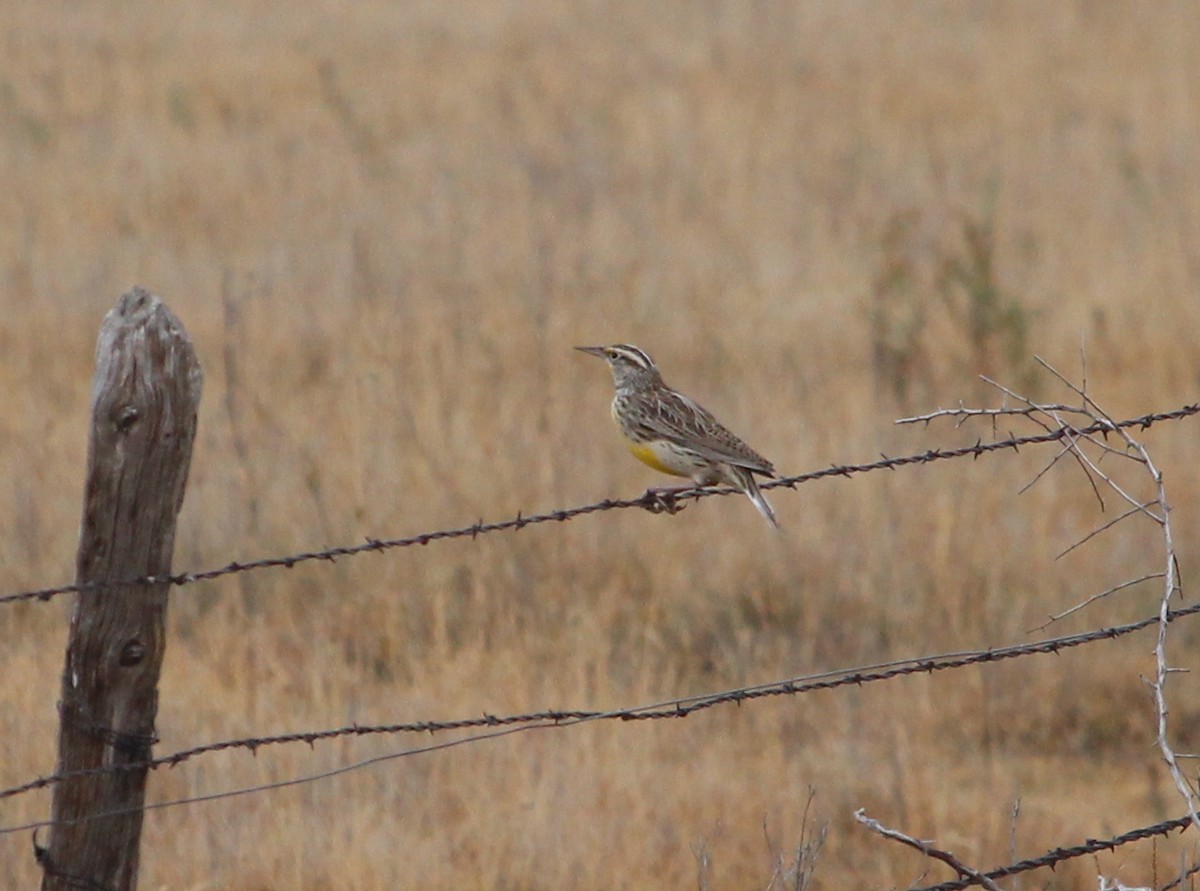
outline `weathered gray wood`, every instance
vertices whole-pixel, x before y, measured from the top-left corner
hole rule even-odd
[[[135,286],[105,318],[98,338],[87,473],[77,561],[77,582],[88,583],[170,575],[177,514],[182,504],[196,426],[203,376],[192,345],[180,322],[158,298]],[[163,656],[168,584],[105,586],[78,594],[72,618],[61,690],[58,773],[141,762],[149,757],[154,740],[158,682]],[[47,848],[39,852],[45,889],[96,888],[125,891],[136,887],[146,768],[72,778],[56,785],[52,807],[53,826]]]

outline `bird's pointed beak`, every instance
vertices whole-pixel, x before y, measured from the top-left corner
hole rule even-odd
[[[605,348],[600,346],[578,346],[574,348],[579,351],[603,358],[606,358]]]

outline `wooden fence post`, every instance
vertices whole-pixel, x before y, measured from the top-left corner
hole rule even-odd
[[[36,852],[43,870],[42,889],[133,890],[136,886],[147,768],[135,766],[150,757],[155,731],[158,680],[163,657],[168,583],[107,585],[78,593],[73,613],[62,681],[57,772],[64,773],[133,764],[129,769],[73,777],[55,786],[49,844]],[[87,472],[77,560],[77,583],[92,583],[170,575],[177,513],[182,505],[196,427],[203,376],[192,345],[180,322],[158,298],[135,286],[105,318],[98,337]]]

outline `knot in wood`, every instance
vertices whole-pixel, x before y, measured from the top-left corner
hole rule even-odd
[[[140,418],[140,412],[134,405],[124,405],[114,410],[113,417],[114,425],[119,432],[127,432]]]
[[[145,658],[146,652],[146,647],[139,639],[134,639],[129,641],[123,646],[118,658],[118,664],[122,667],[132,667],[139,664]]]

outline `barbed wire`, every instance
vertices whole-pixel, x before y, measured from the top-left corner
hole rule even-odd
[[[0,800],[51,786],[74,778],[175,766],[198,756],[242,748],[255,754],[263,747],[296,743],[312,744],[339,737],[443,732],[483,728],[568,726],[601,720],[633,721],[684,718],[722,704],[748,702],[771,697],[799,695],[851,685],[859,686],[914,674],[927,674],[1032,655],[1053,653],[1102,640],[1112,640],[1158,624],[1162,617],[1158,613],[1134,622],[1024,644],[911,658],[799,676],[784,680],[613,710],[548,710],[502,716],[487,714],[476,717],[444,721],[424,721],[375,725],[354,724],[338,728],[266,736],[223,740],[190,748],[152,759],[80,770],[46,776],[0,791]],[[1168,612],[1166,621],[1170,622],[1200,613],[1200,603]],[[1,835],[28,827],[0,828]]]
[[[459,720],[348,726],[304,732],[218,741],[145,761],[51,775],[0,792],[0,800],[51,786],[74,778],[174,766],[213,752],[243,749],[255,753],[263,747],[300,742],[309,744],[340,737],[481,730],[487,731],[366,759],[315,775],[295,777],[275,783],[142,806],[144,810],[182,805],[314,781],[391,759],[537,729],[550,729],[603,720],[635,721],[684,717],[717,706],[888,680],[912,674],[937,672],[1038,654],[1051,653],[1105,639],[1112,639],[1199,613],[1200,605],[1164,611],[1136,622],[1025,644],[922,657],[819,673],[713,693],[609,711],[553,710],[501,716],[488,714]],[[273,557],[197,572],[70,585],[0,596],[0,605],[125,585],[186,585],[243,572],[272,568],[288,568],[316,560],[335,561],[341,557],[504,531],[552,521],[563,522],[585,514],[632,507],[673,513],[687,500],[734,493],[733,489],[692,489],[666,496],[650,491],[637,498],[602,502],[488,523],[434,531],[397,539],[367,539],[365,543]],[[1200,403],[1117,422],[1102,416],[1089,425],[1067,425],[1031,435],[949,449],[932,449],[922,453],[855,465],[838,465],[765,483],[763,488],[789,487],[831,476],[843,476],[964,457],[1056,441],[1068,444],[1076,440],[1200,414]],[[1195,820],[1193,815],[1134,829],[1105,840],[1088,839],[1080,845],[1060,848],[986,872],[968,870],[957,880],[920,888],[913,891],[949,891],[979,885],[994,887],[992,880],[1015,875],[1186,828]],[[929,422],[932,418],[961,413],[961,409],[941,411],[903,422]],[[0,835],[54,823],[49,821],[0,829]],[[110,816],[98,813],[84,819]]]
[[[1039,856],[1015,862],[980,874],[984,878],[995,880],[1038,869],[1055,867],[1061,862],[1113,849],[1130,843],[1168,834],[1173,831],[1186,829],[1193,823],[1190,814],[1181,817],[1137,828],[1107,839],[1088,839],[1079,845],[1055,848]],[[958,891],[982,883],[976,878],[964,877],[959,879],[933,885],[911,888],[910,891]]]
[[[273,568],[291,569],[300,564],[316,561],[336,562],[339,558],[428,544],[438,541],[467,538],[503,531],[513,531],[548,522],[563,522],[591,513],[633,508],[672,512],[679,509],[679,502],[738,493],[737,489],[704,487],[667,494],[652,489],[633,499],[607,499],[595,503],[529,515],[518,512],[514,518],[492,522],[479,521],[471,525],[425,532],[402,538],[390,539],[369,538],[362,544],[334,547],[242,562],[232,562],[220,568],[160,576],[150,575],[126,579],[84,582],[0,595],[0,606],[30,600],[46,601],[63,594],[88,592],[110,587],[163,584],[179,587],[241,573]],[[1042,433],[987,442],[951,449],[931,449],[924,452],[893,458],[885,455],[878,461],[849,465],[838,465],[762,483],[761,489],[794,488],[798,485],[831,476],[847,477],[880,470],[966,457],[975,458],[993,452],[1105,433],[1124,428],[1148,428],[1154,424],[1200,414],[1200,403],[1183,406],[1172,411],[1151,413],[1135,418],[1112,422],[1103,420],[1081,427],[1067,425]]]
[[[1183,882],[1200,872],[1200,865],[1194,862],[1188,867],[1181,869],[1180,875],[1160,886],[1156,891],[1172,891],[1172,889],[1182,886]]]

